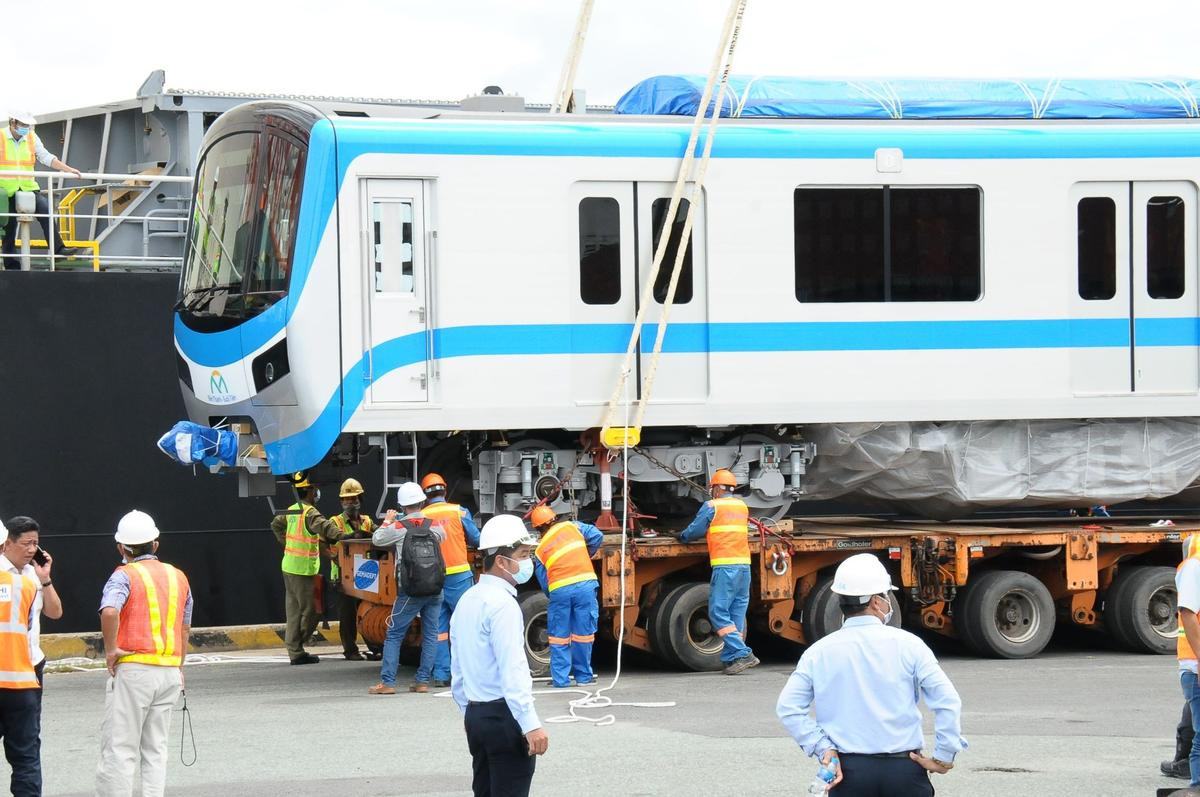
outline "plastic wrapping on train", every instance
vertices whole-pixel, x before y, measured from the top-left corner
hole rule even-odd
[[[1082,506],[1175,496],[1200,478],[1200,418],[1081,421],[1072,420],[826,424],[807,429],[819,452],[806,477],[806,500],[828,499],[853,494],[902,503],[931,516],[961,516],[963,508],[1008,505]]]

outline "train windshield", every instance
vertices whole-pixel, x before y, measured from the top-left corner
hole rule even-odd
[[[217,327],[231,326],[260,313],[286,295],[293,254],[295,229],[306,150],[288,138],[264,131],[234,132],[215,141],[204,153],[197,173],[189,238],[177,309],[186,321]]]

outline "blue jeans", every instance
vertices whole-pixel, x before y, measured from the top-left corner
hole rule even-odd
[[[440,615],[439,632],[437,639],[437,652],[432,676],[437,680],[450,681],[451,652],[449,641],[449,631],[451,615],[461,597],[474,583],[474,576],[471,571],[446,576],[443,591],[443,602]]]
[[[1200,686],[1198,682],[1197,674],[1183,669],[1180,673],[1180,678],[1183,694],[1191,709],[1193,730],[1196,731],[1189,757],[1190,778],[1192,787],[1200,786],[1200,724]]]
[[[724,642],[720,658],[726,664],[753,654],[744,641],[746,613],[748,607],[751,576],[749,565],[719,565],[713,567],[710,582],[709,613],[711,622]]]
[[[550,644],[552,682],[554,686],[567,687],[572,672],[578,684],[590,683],[595,680],[591,665],[591,659],[595,633],[598,626],[598,582],[593,579],[579,583],[563,586],[550,592],[547,613],[547,626]]]
[[[430,680],[436,654],[438,631],[443,598],[442,593],[430,596],[413,597],[400,592],[395,601],[385,639],[381,664],[381,682],[389,686],[395,686],[402,642],[413,619],[420,615],[422,636],[420,663],[415,676],[416,681],[426,683]]]

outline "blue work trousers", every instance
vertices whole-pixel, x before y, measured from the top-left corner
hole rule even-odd
[[[570,675],[574,675],[577,684],[587,684],[595,680],[591,665],[591,661],[594,639],[598,624],[597,580],[590,580],[560,587],[550,592],[547,619],[551,659],[551,675],[554,686],[563,687],[568,686]]]
[[[417,682],[427,683],[430,679],[436,655],[437,640],[443,597],[441,592],[431,596],[409,596],[400,591],[393,606],[389,627],[385,636],[381,665],[381,682],[389,686],[395,686],[401,647],[407,631],[414,618],[420,615],[422,637],[420,661],[415,678]]]
[[[718,565],[713,567],[710,581],[709,616],[714,628],[724,641],[720,657],[725,664],[753,654],[744,641],[746,614],[748,608],[751,573],[749,565]]]
[[[463,593],[474,584],[474,574],[470,571],[447,575],[443,588],[443,601],[440,618],[436,658],[433,670],[434,680],[449,681],[451,677],[451,653],[449,639],[449,632],[451,615]]]
[[[1200,685],[1198,681],[1197,674],[1187,670],[1180,671],[1180,677],[1183,694],[1191,709],[1192,723],[1193,730],[1196,732],[1189,755],[1190,778],[1192,787],[1200,786],[1200,728],[1197,723],[1200,718]]]

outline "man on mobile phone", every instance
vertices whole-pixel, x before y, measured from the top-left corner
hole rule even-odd
[[[33,518],[26,516],[16,516],[5,522],[8,532],[0,552],[0,570],[27,577],[36,582],[38,586],[33,605],[33,614],[28,636],[31,657],[39,684],[42,684],[46,658],[40,647],[40,618],[42,614],[51,619],[60,619],[63,614],[62,602],[52,582],[51,575],[52,557],[40,547],[40,526]],[[38,690],[39,710],[41,694]]]

